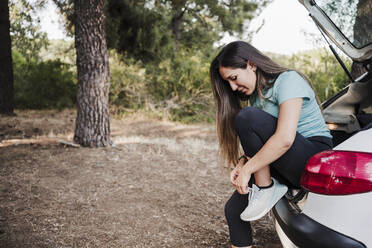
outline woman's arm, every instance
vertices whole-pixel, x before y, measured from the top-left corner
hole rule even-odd
[[[244,189],[248,183],[251,174],[270,164],[276,160],[280,157],[290,148],[294,141],[296,134],[298,122],[300,116],[302,104],[302,98],[294,98],[286,101],[282,103],[279,107],[278,120],[277,127],[275,132],[267,141],[264,145],[245,165],[241,170],[239,175],[236,181],[237,185]]]

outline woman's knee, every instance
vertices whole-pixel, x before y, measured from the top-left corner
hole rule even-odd
[[[251,132],[253,132],[260,137],[266,140],[274,133],[277,125],[277,118],[270,114],[258,108],[254,107],[246,107],[239,111],[239,112],[236,116],[234,121],[235,129],[239,137],[249,134]]]
[[[234,123],[235,130],[239,133],[240,130],[242,130],[242,128],[249,128],[254,126],[255,120],[257,120],[257,116],[263,111],[255,107],[246,107],[242,109],[241,109],[237,115],[235,116]]]

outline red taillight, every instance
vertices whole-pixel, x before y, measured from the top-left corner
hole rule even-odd
[[[361,193],[372,191],[372,154],[370,153],[342,151],[325,151],[317,154],[310,158],[302,175],[301,184],[304,188],[312,192],[321,194],[332,195],[343,195]]]

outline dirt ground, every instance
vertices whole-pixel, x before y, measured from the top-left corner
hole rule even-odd
[[[0,247],[57,247],[61,248],[76,247],[229,247],[228,230],[223,212],[225,202],[233,192],[233,188],[229,183],[227,173],[218,163],[216,130],[213,125],[182,125],[138,116],[111,121],[112,138],[116,146],[107,148],[77,148],[59,143],[60,140],[72,141],[76,113],[72,110],[59,111],[17,111],[17,116],[11,117],[0,116]],[[255,247],[282,247],[274,230],[272,217],[270,214],[261,219],[252,223]]]

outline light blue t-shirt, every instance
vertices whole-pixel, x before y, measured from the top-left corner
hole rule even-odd
[[[297,131],[304,137],[321,136],[332,137],[326,125],[316,100],[314,92],[310,86],[301,75],[294,71],[287,71],[280,74],[276,80],[273,87],[272,87],[263,93],[267,100],[259,98],[257,95],[250,98],[251,106],[259,108],[267,112],[277,118],[278,117],[279,105],[287,100],[295,98],[301,98],[303,99],[301,112],[297,127]]]

